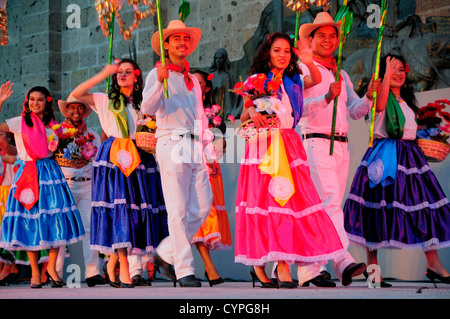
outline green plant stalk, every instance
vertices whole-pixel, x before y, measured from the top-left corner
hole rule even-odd
[[[112,62],[112,55],[113,45],[114,29],[114,25],[115,15],[113,11],[111,21],[109,25],[110,36],[109,41],[109,51],[108,64],[110,65]],[[107,82],[106,93],[110,92],[109,91],[111,78],[109,77],[107,78]]]
[[[157,14],[158,23],[159,37],[161,53],[161,62],[162,66],[165,66],[165,62],[164,45],[163,35],[162,22],[161,13],[160,0],[156,0]],[[164,84],[164,94],[166,99],[170,98],[169,97],[167,83],[167,79],[164,79],[163,86]]]
[[[345,40],[345,21],[346,17],[344,17],[341,24],[340,29],[340,36],[339,43],[338,56],[337,65],[336,78],[336,82],[340,81],[340,72],[342,60],[343,45]],[[336,96],[334,100],[333,114],[332,121],[331,135],[330,137],[331,141],[330,146],[330,155],[333,155],[335,130],[336,118],[338,100],[338,96]]]

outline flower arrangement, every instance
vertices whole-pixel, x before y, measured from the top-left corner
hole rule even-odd
[[[418,124],[417,139],[423,139],[432,140],[443,143],[448,144],[447,139],[449,138],[450,128],[450,113],[444,111],[446,104],[450,106],[450,101],[446,99],[440,99],[442,100],[437,100],[432,103],[429,103],[425,106],[420,108],[418,112]],[[443,119],[447,123],[443,126],[442,124]]]
[[[204,111],[207,118],[208,118],[209,124],[213,127],[218,127],[222,124],[223,120],[221,116],[219,114],[221,110],[221,108],[219,105],[215,104],[215,105],[205,107]]]
[[[135,137],[136,145],[143,150],[149,153],[155,154],[156,150],[156,144],[157,140],[155,134],[157,127],[156,122],[156,118],[146,114],[139,112],[139,117],[136,123],[136,132]]]
[[[268,79],[266,74],[259,73],[251,76],[244,82],[243,81],[237,82],[232,91],[239,95],[250,99],[245,103],[244,107],[247,108],[251,106],[256,106],[256,111],[269,114],[275,113],[277,114],[284,113],[285,109],[278,97],[278,91],[282,82],[281,72],[277,72],[271,79]]]
[[[56,135],[52,134],[48,137],[49,149],[50,150],[59,154],[66,160],[71,160],[75,158],[82,158],[87,161],[89,161],[94,157],[97,152],[97,147],[93,143],[95,137],[92,133],[88,133],[85,135],[81,134],[76,128],[66,128],[58,124],[51,126]]]
[[[227,121],[233,125],[235,124],[235,117],[232,115],[230,113],[227,117]]]
[[[140,113],[137,121],[136,124],[137,125],[136,132],[146,132],[153,133],[157,130],[156,120],[154,117],[144,114]]]

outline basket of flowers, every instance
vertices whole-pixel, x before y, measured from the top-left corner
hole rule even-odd
[[[281,73],[276,74],[269,80],[265,74],[255,74],[251,76],[244,82],[238,82],[232,91],[241,96],[246,98],[244,109],[254,105],[256,111],[261,113],[266,119],[267,127],[263,128],[257,128],[254,122],[250,119],[243,123],[236,129],[236,133],[240,136],[247,142],[252,142],[257,140],[266,138],[268,133],[272,130],[279,128],[279,124],[278,115],[288,112],[287,110],[281,101],[277,98],[277,92],[282,82]]]
[[[446,104],[450,106],[450,101],[443,99],[428,104],[418,110],[418,129],[416,142],[423,152],[426,158],[430,162],[443,162],[450,152],[450,145],[447,140],[448,140],[450,131],[450,113],[445,111]],[[444,120],[445,125],[441,125]]]
[[[136,146],[149,153],[156,154],[156,146],[157,138],[155,137],[155,133],[157,128],[156,123],[156,119],[150,115],[140,114],[140,116],[136,123],[137,127],[135,136]]]
[[[97,152],[97,148],[93,143],[95,137],[92,133],[82,134],[75,128],[68,128],[62,127],[59,123],[51,128],[55,131],[55,134],[50,135],[48,138],[49,149],[54,152],[55,161],[62,167],[81,168],[90,162]]]

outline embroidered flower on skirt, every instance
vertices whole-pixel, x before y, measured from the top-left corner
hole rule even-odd
[[[384,167],[383,163],[381,159],[378,159],[372,163],[368,168],[368,176],[371,181],[375,184],[381,183],[380,182],[383,176],[384,171]]]
[[[281,176],[276,176],[271,179],[268,188],[270,194],[275,198],[281,200],[286,200],[290,198],[294,192],[294,187],[288,178]]]
[[[124,169],[126,169],[130,167],[133,161],[132,155],[126,150],[120,150],[117,154],[117,160],[119,165]]]

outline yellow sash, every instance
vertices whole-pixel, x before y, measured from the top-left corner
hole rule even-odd
[[[295,191],[295,189],[289,163],[283,141],[279,130],[276,130],[276,134],[272,133],[272,138],[271,143],[259,167],[259,169],[273,177],[269,185],[269,191],[278,203],[283,207],[293,195]]]

